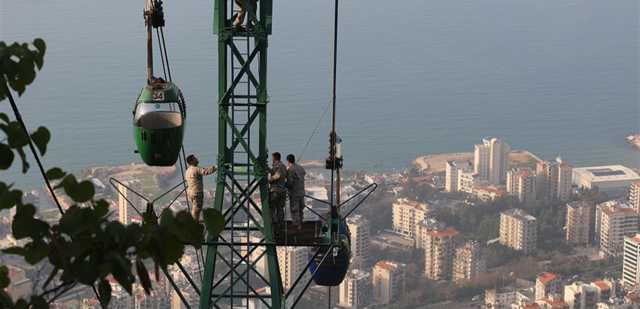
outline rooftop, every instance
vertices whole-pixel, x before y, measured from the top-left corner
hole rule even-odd
[[[573,171],[574,175],[579,175],[579,177],[583,177],[588,179],[591,181],[616,181],[627,180],[636,181],[640,180],[640,176],[634,171],[630,168],[626,167],[622,165],[611,165],[607,166],[602,166],[586,167],[574,168]]]
[[[449,228],[437,230],[433,230],[426,233],[429,235],[435,237],[452,237],[458,235],[459,233],[455,228],[449,227]]]
[[[632,206],[625,201],[619,200],[611,200],[598,204],[597,207],[603,212],[609,215],[627,213],[636,213]]]
[[[539,281],[544,285],[545,285],[554,280],[558,279],[558,275],[548,272],[541,272],[537,277],[537,281]]]
[[[428,205],[425,203],[418,202],[413,200],[410,200],[406,198],[401,198],[396,200],[393,204],[395,207],[395,205],[408,206],[419,210],[424,211],[428,210]]]
[[[607,281],[601,280],[598,280],[593,282],[593,284],[599,288],[599,289],[603,291],[607,291],[611,288],[609,283]]]
[[[375,266],[376,267],[378,267],[391,271],[395,270],[402,266],[404,264],[394,262],[387,260],[382,260],[378,262],[377,262]]]
[[[532,221],[537,219],[535,217],[530,215],[523,210],[521,209],[515,208],[511,208],[500,213],[503,215],[505,215],[513,217],[522,220]]]

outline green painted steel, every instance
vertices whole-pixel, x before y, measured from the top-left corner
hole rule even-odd
[[[257,14],[248,9],[247,16],[254,26],[248,31],[240,31],[231,27],[231,18],[235,0],[214,0],[214,16],[213,31],[218,38],[218,173],[213,207],[224,213],[227,221],[226,230],[217,239],[207,238],[216,245],[207,245],[205,267],[200,296],[200,309],[230,306],[248,307],[249,299],[267,304],[272,308],[283,308],[283,292],[274,242],[267,179],[268,160],[267,137],[267,54],[268,36],[271,31],[272,0],[259,0]],[[256,246],[248,244],[250,235],[269,245],[263,246],[268,267],[268,279],[258,273],[254,263],[246,263],[249,254]],[[241,0],[245,7],[250,7],[252,0]],[[261,287],[270,287],[270,292],[263,291]],[[255,193],[259,193],[259,202],[255,197]],[[250,227],[258,230],[250,231]]]
[[[152,166],[171,166],[175,164],[179,156],[184,134],[186,116],[184,100],[180,90],[174,83],[156,82],[154,84],[144,86],[136,102],[133,112],[133,133],[138,152],[145,163]]]

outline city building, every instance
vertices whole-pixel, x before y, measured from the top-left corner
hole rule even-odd
[[[480,180],[479,176],[474,171],[471,167],[466,167],[468,168],[458,170],[458,180],[457,178],[458,183],[457,188],[459,192],[465,192],[463,193],[473,194],[474,187],[485,184],[488,182]]]
[[[447,161],[445,168],[445,190],[448,192],[455,192],[459,191],[458,183],[459,181],[459,174],[462,172],[473,172],[473,167],[470,161]]]
[[[640,213],[640,181],[635,181],[630,185],[629,192],[629,202],[632,208],[638,213]]]
[[[436,230],[440,230],[446,228],[446,224],[440,222],[434,218],[426,218],[418,223],[416,230],[415,245],[415,249],[420,249],[424,248],[425,244],[425,240],[429,232]]]
[[[405,289],[405,264],[384,260],[382,260],[375,264],[373,268],[373,295],[377,304],[381,304],[383,305],[390,304],[402,299]]]
[[[370,273],[359,269],[352,269],[347,274],[345,278],[339,286],[338,306],[351,309],[364,308],[371,303],[372,297],[372,282]]]
[[[351,234],[351,252],[352,256],[351,265],[352,268],[362,268],[366,264],[369,254],[370,236],[369,221],[360,215],[352,215],[346,220]]]
[[[640,288],[640,234],[636,234],[633,236],[624,236],[624,251],[623,260],[622,281],[623,285],[628,289]]]
[[[600,251],[603,256],[618,256],[623,253],[624,240],[624,236],[631,236],[636,234],[639,230],[639,215],[626,203],[619,200],[611,200],[597,205],[596,210],[596,218],[595,222],[596,240],[599,245]]]
[[[277,247],[277,254],[282,285],[285,290],[289,290],[293,285],[298,276],[305,268],[309,258],[308,253],[308,247]]]
[[[519,168],[507,171],[506,189],[509,194],[518,198],[519,201],[523,203],[528,203],[533,202],[537,199],[536,196],[536,176],[532,169],[526,168]]]
[[[485,291],[485,307],[492,309],[510,309],[512,304],[516,303],[516,297],[517,291],[512,287],[501,287],[503,288],[490,289]]]
[[[633,170],[627,167],[620,165],[611,165],[607,166],[601,166],[574,168],[573,171],[573,184],[580,188],[591,189],[597,188],[601,192],[608,194],[612,198],[626,195],[631,184],[640,180],[640,176]]]
[[[521,251],[525,254],[533,253],[536,249],[537,235],[537,231],[536,218],[528,214],[523,210],[514,208],[501,212],[500,217],[500,236],[499,240],[500,244],[511,248],[515,250]]]
[[[507,193],[505,189],[501,187],[491,185],[485,186],[487,185],[480,185],[474,184],[471,194],[476,198],[481,201],[487,202],[488,201],[492,201],[498,198],[503,197],[507,195]]]
[[[436,229],[427,231],[423,240],[425,264],[424,274],[428,279],[435,280],[447,280],[451,279],[453,267],[453,261],[455,253],[456,241],[456,237],[459,233],[455,228],[445,228],[443,229]]]
[[[599,301],[598,288],[590,284],[586,284],[578,281],[564,287],[564,301],[569,307],[569,309],[581,309],[596,308],[597,304]]]
[[[142,198],[130,190],[131,189],[141,193],[141,184],[139,180],[131,179],[121,181],[121,183],[116,184],[117,192],[118,221],[125,225],[131,223],[132,221],[141,222],[141,217],[136,209],[137,207],[140,211],[144,211],[145,203]]]
[[[509,158],[510,146],[505,142],[497,138],[491,138],[489,139],[483,139],[482,144],[476,144],[474,147],[474,172],[479,175],[479,178],[486,181],[490,184],[496,185],[499,184],[503,184],[505,181]]]
[[[456,247],[453,265],[453,273],[452,277],[455,282],[460,283],[477,280],[480,274],[486,270],[486,265],[484,259],[482,258],[480,244],[476,241],[469,241],[457,248]]]
[[[565,236],[567,243],[580,246],[588,246],[591,242],[591,228],[594,223],[593,216],[594,218],[594,204],[589,201],[575,201],[567,204],[567,211],[565,227],[566,227]]]
[[[407,237],[415,238],[417,226],[420,222],[424,220],[429,209],[427,204],[409,200],[405,198],[397,199],[393,204],[393,216],[392,220],[393,224],[392,227],[394,231]]]
[[[536,165],[536,172],[537,192],[538,198],[547,201],[557,200],[561,201],[565,201],[569,199],[571,195],[572,179],[572,173],[573,167],[568,164],[563,162],[561,158],[557,157],[555,161],[539,161]]]
[[[562,294],[563,289],[561,279],[557,274],[549,272],[542,272],[536,277],[535,292],[535,300],[542,300],[550,298]]]

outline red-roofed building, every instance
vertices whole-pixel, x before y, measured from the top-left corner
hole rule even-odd
[[[548,272],[543,272],[538,275],[536,279],[535,294],[535,300],[542,300],[547,299],[552,296],[561,294],[563,289],[560,277],[556,274]]]
[[[637,213],[627,204],[618,200],[612,200],[597,205],[596,210],[596,218],[595,223],[596,239],[599,243],[600,251],[603,256],[618,256],[623,253],[624,241],[624,236],[631,236],[639,232],[639,218]]]
[[[452,276],[453,262],[455,251],[456,238],[459,233],[456,229],[450,227],[448,228],[438,228],[426,232],[423,240],[425,253],[425,271],[424,273],[427,278],[434,280],[449,280]]]
[[[373,295],[377,303],[382,304],[389,304],[402,299],[405,289],[405,264],[384,260],[377,262],[373,269],[373,287],[374,291]]]

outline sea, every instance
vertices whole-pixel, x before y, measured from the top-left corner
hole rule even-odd
[[[625,142],[625,136],[640,130],[639,95],[639,2],[634,0],[401,0],[341,0],[338,43],[337,129],[342,138],[346,168],[356,170],[397,170],[407,168],[416,156],[433,153],[470,151],[483,137],[498,136],[517,149],[526,149],[547,160],[559,156],[575,166],[621,164],[640,168],[640,153]],[[145,82],[145,33],[142,0],[0,0],[0,40],[10,42],[43,38],[47,44],[45,63],[35,82],[17,99],[23,116],[31,130],[43,124],[54,134],[43,162],[48,167],[58,166],[76,172],[86,167],[141,162],[134,152],[131,113],[135,98]],[[268,86],[270,98],[268,120],[269,150],[297,154],[304,159],[323,159],[327,154],[329,116],[323,113],[331,99],[333,0],[280,1],[274,1],[273,30],[269,44]],[[212,0],[165,0],[167,46],[174,79],[186,96],[188,111],[185,150],[199,155],[203,164],[215,163],[217,150],[217,37],[212,34]],[[16,168],[0,173],[0,179],[26,187],[42,186],[34,164],[25,175]],[[10,113],[7,101],[0,103],[0,112]]]

